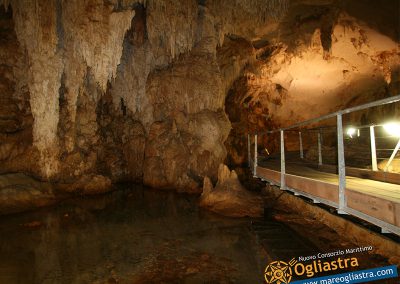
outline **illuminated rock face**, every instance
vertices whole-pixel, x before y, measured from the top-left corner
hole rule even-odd
[[[201,190],[204,176],[217,179],[218,165],[228,159],[228,163],[240,163],[244,156],[242,135],[245,129],[289,124],[297,120],[317,116],[344,106],[360,103],[396,91],[399,44],[392,40],[393,34],[383,32],[352,15],[347,7],[341,7],[334,1],[227,1],[162,0],[146,1],[105,1],[99,0],[77,1],[39,0],[31,1],[0,1],[1,28],[0,55],[0,99],[0,151],[1,173],[24,172],[41,179],[70,185],[73,190],[89,193],[104,192],[111,182],[126,181],[143,182],[147,185],[193,192]],[[102,189],[96,190],[94,185],[97,181]]]
[[[393,35],[399,34],[398,17],[390,10],[398,8],[398,4],[389,1],[375,13],[376,4],[344,7],[325,5],[312,5],[318,1],[301,1],[291,6],[286,16],[281,22],[277,35],[272,33],[255,42],[256,61],[243,72],[241,77],[234,82],[226,101],[226,109],[234,129],[228,139],[229,163],[240,164],[246,161],[246,145],[243,136],[248,130],[260,132],[289,126],[295,123],[318,117],[345,108],[358,105],[400,93],[399,85],[400,81],[399,70],[400,62],[398,37]],[[400,109],[386,109],[381,108],[366,116],[384,119],[383,112],[389,117],[398,117]],[[270,153],[279,151],[278,136],[263,137],[264,143],[268,145]],[[363,118],[355,113],[349,120],[358,125]],[[292,147],[290,137],[286,142],[289,151]],[[296,136],[294,148],[298,147],[298,140]]]

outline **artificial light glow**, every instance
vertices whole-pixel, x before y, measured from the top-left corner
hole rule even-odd
[[[399,137],[400,137],[400,123],[391,122],[383,125],[384,128],[387,133],[392,136]]]
[[[351,138],[353,138],[353,136],[356,132],[356,129],[352,127],[350,127],[349,129],[348,127],[346,134],[347,132],[347,135]]]

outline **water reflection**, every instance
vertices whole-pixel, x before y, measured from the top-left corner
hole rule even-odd
[[[225,218],[206,213],[197,207],[195,197],[151,190],[136,187],[122,190],[103,196],[66,201],[59,206],[49,209],[17,215],[0,217],[0,283],[184,283],[261,283],[265,257],[261,252],[249,227],[249,220]]]

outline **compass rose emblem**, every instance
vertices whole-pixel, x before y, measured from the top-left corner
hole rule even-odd
[[[264,272],[264,277],[267,283],[280,284],[287,284],[291,281],[292,277],[292,271],[291,266],[293,266],[297,261],[293,259],[289,262],[289,264],[283,261],[275,261],[269,264],[266,268]]]

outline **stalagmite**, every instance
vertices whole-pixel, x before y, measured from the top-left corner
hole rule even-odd
[[[399,0],[19,0],[0,0],[0,283],[248,283],[299,282],[297,277],[318,277],[323,263],[346,263],[351,252],[355,270],[385,266],[386,277],[400,261],[400,246],[395,242],[400,234],[400,162],[400,89]],[[340,256],[337,260],[318,261],[318,251],[326,258]],[[323,121],[302,122],[322,116]],[[341,277],[346,271],[331,271]]]
[[[376,98],[382,97],[386,87],[391,93],[396,92],[398,60],[398,46],[393,38],[393,31],[382,24],[379,29],[354,14],[353,7],[326,1],[305,1],[293,2],[285,0],[227,1],[162,0],[136,1],[131,0],[117,1],[88,0],[82,1],[39,0],[31,1],[14,0],[1,2],[14,39],[2,49],[5,55],[15,48],[15,58],[1,59],[8,68],[3,74],[12,74],[5,95],[11,115],[7,114],[7,131],[13,130],[15,134],[4,134],[4,142],[0,146],[0,156],[4,173],[22,171],[43,180],[70,185],[78,191],[84,182],[91,184],[101,176],[110,181],[138,181],[156,187],[173,188],[181,191],[200,192],[204,176],[216,179],[219,164],[225,162],[240,166],[245,160],[242,135],[245,131],[287,124],[295,120],[304,120],[343,106],[363,102],[369,97],[360,95],[371,90]],[[24,113],[24,119],[15,120],[19,111]],[[310,112],[300,111],[305,106]]]

